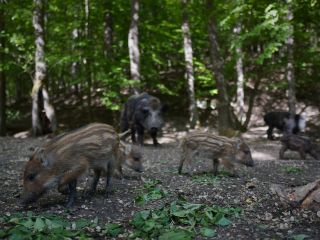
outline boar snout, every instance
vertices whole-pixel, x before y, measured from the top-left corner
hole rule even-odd
[[[150,131],[148,131],[152,134],[156,133],[159,129],[156,127],[151,127]]]
[[[27,193],[23,193],[21,198],[20,203],[22,206],[26,206],[35,202],[36,202],[39,197],[40,196],[36,193],[34,192],[31,192]]]

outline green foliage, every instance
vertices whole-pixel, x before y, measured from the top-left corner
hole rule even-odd
[[[219,171],[218,175],[216,176],[211,173],[205,173],[197,175],[195,175],[192,177],[192,181],[196,183],[200,183],[210,185],[214,185],[218,183],[223,178],[232,176],[231,175],[231,173],[226,171]]]
[[[135,199],[135,202],[140,205],[142,205],[149,201],[162,199],[163,198],[168,194],[167,191],[160,186],[161,181],[157,179],[151,179],[153,180],[148,180],[144,185],[140,195]]]
[[[13,121],[18,120],[22,118],[22,115],[20,111],[18,110],[10,109],[6,109],[6,114],[8,121]]]
[[[283,171],[289,174],[294,173],[292,174],[297,173],[298,173],[302,172],[302,168],[293,166],[286,166],[282,168]]]
[[[304,234],[297,234],[299,235],[294,235],[289,239],[298,240],[302,240],[307,239],[310,237],[308,235]]]
[[[26,216],[22,214],[17,214],[10,217],[5,217],[1,219],[1,223],[5,225],[4,229],[0,231],[0,238],[19,239],[58,239],[73,238],[88,239],[90,235],[83,229],[86,227],[94,227],[96,224],[89,220],[83,219],[72,221],[66,219],[60,216],[48,215],[38,216],[34,215],[29,211]]]
[[[109,223],[111,224],[106,224],[105,229],[103,232],[105,234],[110,237],[115,237],[119,235],[121,232],[122,234],[124,230],[122,225],[114,223]]]
[[[130,237],[133,238],[145,238],[150,239],[159,237],[159,239],[169,239],[175,235],[178,239],[191,239],[199,233],[203,236],[208,237],[212,237],[216,235],[216,233],[211,227],[215,225],[226,226],[232,222],[228,218],[232,216],[237,216],[241,213],[241,209],[237,208],[224,208],[216,206],[209,206],[202,204],[196,204],[183,201],[175,201],[158,209],[140,211],[135,214],[130,224],[134,227],[134,231]]]

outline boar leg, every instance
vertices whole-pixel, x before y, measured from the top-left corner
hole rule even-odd
[[[144,130],[142,126],[137,126],[138,141],[139,145],[143,145],[144,141]]]
[[[269,140],[273,140],[274,139],[272,135],[273,133],[273,127],[269,126],[268,130],[267,131],[267,136]]]
[[[131,137],[132,143],[136,143],[136,132],[134,128],[131,128]]]
[[[218,170],[219,160],[217,159],[213,159],[213,174],[216,176],[218,172]]]
[[[183,165],[186,159],[186,155],[183,153],[182,152],[181,157],[178,169],[178,173],[181,174],[182,172]]]
[[[112,177],[114,170],[114,161],[109,161],[108,163],[106,175],[106,187],[105,185],[106,192],[106,196],[107,198],[110,193],[111,193],[112,189]]]
[[[159,145],[158,141],[157,140],[157,132],[154,132],[150,133],[150,134],[153,140],[153,145],[155,146]]]
[[[96,191],[97,185],[99,181],[101,174],[101,170],[95,169],[94,170],[94,174],[89,190],[85,193],[86,197],[91,197]]]
[[[69,195],[68,202],[66,206],[68,207],[66,208],[70,208],[73,207],[76,197],[76,190],[77,180],[75,179],[68,183],[70,184],[68,184],[69,190]]]
[[[300,148],[299,151],[301,158],[301,159],[305,160],[306,158],[306,154],[304,150],[305,149]]]
[[[284,159],[284,155],[285,151],[288,149],[287,147],[283,145],[279,152],[279,157],[280,159]]]

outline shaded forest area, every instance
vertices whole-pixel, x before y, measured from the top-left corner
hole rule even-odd
[[[209,115],[217,123],[217,110],[226,109],[225,117],[223,111],[219,114],[220,120],[243,130],[255,122],[251,116],[274,109],[288,110],[288,89],[294,89],[293,99],[297,99],[299,113],[306,109],[318,112],[319,92],[319,48],[318,43],[319,21],[318,1],[291,1],[287,2],[253,1],[233,1],[226,3],[222,1],[132,1],[131,5],[126,1],[104,1],[57,1],[48,3],[44,1],[1,1],[1,134],[7,130],[9,134],[30,128],[32,120],[34,132],[37,124],[36,111],[41,112],[44,104],[36,100],[39,89],[45,88],[51,101],[47,104],[55,108],[58,126],[72,128],[93,121],[101,121],[117,125],[122,105],[130,94],[145,91],[155,95],[170,106],[169,117],[175,117],[177,110],[183,114],[183,124],[188,123],[192,128],[196,123],[199,114],[201,124],[205,125]],[[309,122],[316,123],[320,117],[312,116]],[[31,122],[31,104],[34,112]],[[38,103],[40,110],[35,109]]]
[[[294,114],[301,114],[307,121],[306,133],[297,136],[296,141],[319,145],[320,135],[320,49],[319,45],[320,23],[320,4],[317,0],[250,1],[194,0],[113,0],[85,0],[81,1],[61,0],[0,0],[0,180],[3,184],[3,193],[0,197],[0,238],[25,239],[69,238],[76,239],[212,239],[320,239],[320,209],[303,209],[289,205],[284,200],[285,190],[278,196],[271,193],[270,186],[276,183],[286,187],[303,186],[319,179],[319,161],[295,152],[285,153],[278,138],[271,142],[272,133],[266,137],[265,114],[277,110],[288,111],[292,121]],[[90,199],[81,196],[87,189],[88,176],[79,177],[78,198],[72,209],[64,208],[66,196],[54,191],[47,192],[36,204],[26,207],[19,205],[22,189],[23,170],[34,149],[49,142],[52,136],[95,122],[108,123],[120,133],[120,116],[128,97],[145,92],[155,97],[168,109],[164,114],[164,126],[159,137],[160,146],[153,146],[149,138],[142,149],[144,173],[136,173],[124,167],[124,178],[114,177],[114,193],[106,199],[104,187],[99,183],[97,193]],[[251,149],[254,168],[236,166],[239,175],[231,176],[230,172],[220,169],[217,177],[211,173],[212,163],[202,159],[194,163],[193,175],[178,174],[178,166],[181,156],[178,141],[195,129],[228,137],[241,136]],[[320,193],[317,181],[315,189],[311,194]],[[130,144],[126,141],[123,145],[125,150]]]

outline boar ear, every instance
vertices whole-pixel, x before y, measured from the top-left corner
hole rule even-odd
[[[36,148],[36,153],[38,158],[41,162],[43,166],[44,167],[48,167],[49,163],[49,160],[48,162],[46,155],[45,157],[45,152],[44,148],[38,148],[37,150]]]

